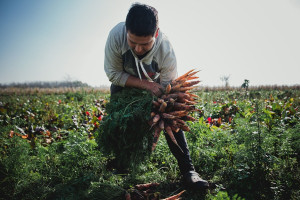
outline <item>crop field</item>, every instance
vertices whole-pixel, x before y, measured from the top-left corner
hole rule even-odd
[[[110,94],[104,91],[82,90],[57,92],[53,91],[45,93],[34,91],[30,92],[0,93],[0,199],[91,199],[110,200],[125,199],[126,194],[130,194],[132,199],[163,199],[187,190],[180,196],[183,200],[238,199],[299,199],[300,193],[300,171],[299,167],[300,159],[300,90],[287,88],[282,90],[252,90],[248,91],[240,89],[227,91],[196,91],[199,98],[196,105],[198,111],[192,114],[196,121],[187,123],[191,131],[185,133],[193,163],[198,173],[210,183],[210,189],[205,192],[191,191],[183,187],[180,181],[180,175],[177,162],[171,153],[163,135],[159,140],[155,150],[143,162],[124,173],[118,173],[113,165],[114,157],[101,151],[97,138],[101,133],[102,123],[106,115],[106,105],[110,100]],[[149,190],[144,191],[136,185],[155,182]]]

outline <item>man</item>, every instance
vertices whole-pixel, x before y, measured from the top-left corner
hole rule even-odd
[[[160,30],[158,26],[158,14],[155,8],[147,5],[137,3],[132,5],[126,17],[126,22],[117,24],[110,32],[106,43],[105,52],[105,58],[104,65],[106,74],[111,82],[111,96],[125,87],[132,87],[151,91],[155,96],[160,96],[164,87],[177,77],[177,64],[174,51],[168,39]],[[204,189],[209,187],[207,181],[201,179],[195,170],[191,160],[185,136],[183,131],[179,131],[175,137],[183,152],[172,142],[168,134],[165,134],[170,150],[177,160],[185,184],[190,187],[196,189]]]

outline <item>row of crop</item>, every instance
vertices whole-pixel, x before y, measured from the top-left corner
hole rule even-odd
[[[103,190],[115,189],[115,198],[136,183],[151,182],[159,182],[164,183],[159,189],[161,196],[167,196],[174,189],[172,185],[178,182],[178,171],[175,159],[170,153],[165,140],[161,139],[156,149],[148,160],[140,166],[138,171],[126,177],[115,175],[109,164],[112,158],[103,156],[93,139],[94,133],[101,128],[101,121],[105,114],[105,104],[108,97],[101,94],[90,94],[71,93],[64,95],[3,96],[0,100],[1,162],[1,193],[7,194],[6,199],[54,199],[62,196],[67,199],[86,198],[93,199],[102,197],[106,195],[113,197],[111,192],[104,193]],[[249,199],[280,199],[284,197],[292,198],[298,196],[297,189],[299,185],[299,141],[300,137],[299,112],[299,92],[258,92],[254,94],[235,92],[212,92],[199,94],[201,98],[197,106],[201,111],[193,114],[197,121],[189,124],[191,129],[191,133],[186,133],[193,161],[198,172],[205,178],[215,185],[216,191],[225,190],[232,196],[238,194]],[[198,198],[193,193],[186,193],[186,199]]]

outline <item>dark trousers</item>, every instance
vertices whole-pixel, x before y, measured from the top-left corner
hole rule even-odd
[[[184,174],[189,171],[194,170],[194,166],[193,166],[188,147],[184,132],[181,129],[178,133],[174,133],[174,136],[179,146],[180,146],[182,150],[182,152],[178,146],[174,144],[169,135],[164,131],[165,136],[170,150],[176,159],[178,163],[178,164],[181,174]],[[117,86],[112,84],[110,89],[111,91],[111,95],[112,95],[122,90],[123,88],[124,87]]]
[[[123,87],[112,84],[111,83],[110,90],[111,95],[112,95],[122,90],[123,88]]]
[[[168,134],[164,131],[164,134],[166,138],[169,148],[171,152],[177,160],[178,164],[181,174],[184,174],[189,171],[193,171],[195,170],[193,165],[192,162],[189,151],[187,143],[184,132],[181,130],[178,132],[173,134],[178,144],[181,148],[181,149],[173,142]]]

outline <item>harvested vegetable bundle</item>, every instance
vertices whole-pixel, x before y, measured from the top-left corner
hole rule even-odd
[[[195,121],[195,118],[189,115],[190,112],[198,110],[194,107],[195,101],[198,96],[189,92],[191,90],[195,88],[194,84],[195,85],[201,81],[190,81],[199,78],[194,76],[198,71],[191,70],[174,80],[166,86],[165,93],[159,99],[152,101],[153,109],[151,113],[152,121],[149,122],[154,128],[154,139],[152,147],[152,151],[154,150],[157,144],[161,131],[164,130],[170,137],[173,142],[181,149],[178,144],[174,136],[181,128],[184,131],[189,131],[189,128],[185,122],[186,121]]]
[[[166,88],[165,93],[159,99],[147,91],[133,88],[125,88],[120,92],[111,96],[110,102],[106,106],[106,115],[101,122],[98,136],[96,136],[97,142],[104,153],[111,153],[116,159],[118,166],[126,168],[130,166],[138,165],[142,161],[144,161],[156,147],[161,131],[164,130],[171,138],[174,143],[179,147],[174,136],[181,128],[184,131],[189,131],[189,128],[185,122],[195,120],[189,113],[196,110],[194,104],[196,104],[195,99],[199,96],[189,93],[199,81],[189,81],[199,78],[194,76],[198,71],[191,70],[170,83]]]
[[[116,162],[114,167],[124,169],[124,170],[129,167],[133,167],[146,159],[150,155],[153,136],[152,134],[153,130],[148,123],[152,107],[152,102],[154,98],[150,92],[143,90],[132,88],[124,88],[123,90],[111,96],[110,100],[106,105],[106,114],[103,118],[100,125],[98,134],[96,138],[98,145],[105,154],[112,154],[115,158],[114,162]]]

